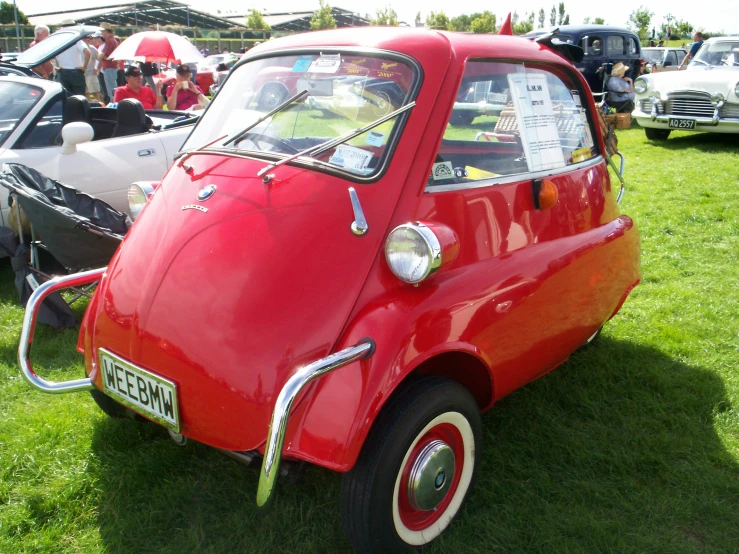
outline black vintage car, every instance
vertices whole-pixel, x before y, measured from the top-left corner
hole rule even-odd
[[[633,70],[641,58],[641,46],[639,38],[634,32],[629,29],[603,25],[567,25],[559,27],[558,40],[582,47],[584,54],[583,60],[574,64],[580,70],[594,92],[602,92],[604,76],[603,71],[599,71],[603,64],[621,62]],[[555,28],[550,29],[541,29],[525,34],[525,38],[534,39],[546,33],[552,32]]]

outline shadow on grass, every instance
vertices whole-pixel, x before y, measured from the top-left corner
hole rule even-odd
[[[702,152],[713,153],[726,153],[735,154],[739,144],[739,136],[736,134],[725,134],[705,132],[696,132],[677,135],[672,133],[667,140],[646,140],[645,144],[670,150],[681,151],[679,150],[692,149]],[[641,127],[633,127],[638,129]]]
[[[600,343],[576,355],[554,372],[506,398],[484,416],[484,442],[477,485],[462,516],[430,551],[437,552],[604,552],[656,552],[719,551],[737,542],[735,529],[739,529],[739,469],[715,432],[716,421],[731,411],[720,379],[711,371],[683,364],[651,348],[601,337]],[[254,504],[259,472],[254,468],[246,468],[204,446],[192,443],[183,448],[173,445],[164,430],[153,425],[105,419],[94,427],[93,448],[96,463],[91,466],[100,489],[99,528],[107,552],[345,552],[350,550],[339,523],[338,476],[323,470],[310,468],[303,483],[294,486],[281,479],[272,511],[260,513]]]

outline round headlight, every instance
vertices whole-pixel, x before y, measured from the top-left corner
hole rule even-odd
[[[395,276],[407,283],[418,283],[436,271],[441,265],[441,256],[442,248],[439,240],[431,229],[421,223],[408,223],[397,227],[389,234],[385,247],[385,255],[388,265]]]
[[[129,211],[133,220],[135,221],[149,200],[155,189],[148,183],[133,183],[128,190],[128,199]]]
[[[634,83],[634,91],[640,94],[645,93],[648,88],[648,84],[647,80],[642,77],[638,77]]]

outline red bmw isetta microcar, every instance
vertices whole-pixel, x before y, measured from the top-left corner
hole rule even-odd
[[[360,552],[389,552],[430,543],[450,524],[471,490],[482,451],[480,414],[504,396],[553,369],[591,339],[618,310],[639,279],[639,239],[631,218],[619,213],[589,87],[571,63],[547,44],[508,36],[468,35],[409,29],[367,28],[310,33],[272,41],[253,49],[235,67],[159,186],[132,186],[130,201],[137,220],[108,267],[56,279],[39,287],[28,304],[19,353],[23,373],[33,385],[50,393],[89,390],[105,412],[118,416],[130,410],[167,428],[176,440],[192,439],[249,459],[262,459],[257,501],[263,506],[273,493],[281,460],[304,461],[341,473],[341,516],[352,545]],[[38,302],[54,290],[100,280],[87,309],[78,342],[88,376],[73,382],[53,383],[36,376],[29,357]]]

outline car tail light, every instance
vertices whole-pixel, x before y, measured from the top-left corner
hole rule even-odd
[[[414,284],[419,283],[453,261],[459,251],[459,244],[455,233],[450,229],[442,225],[413,222],[398,226],[388,236],[385,247],[385,254],[386,260],[393,274],[404,282]]]
[[[136,182],[131,185],[128,190],[128,204],[131,217],[134,221],[138,218],[145,206],[149,201],[159,184],[159,182],[142,181],[144,182]]]

